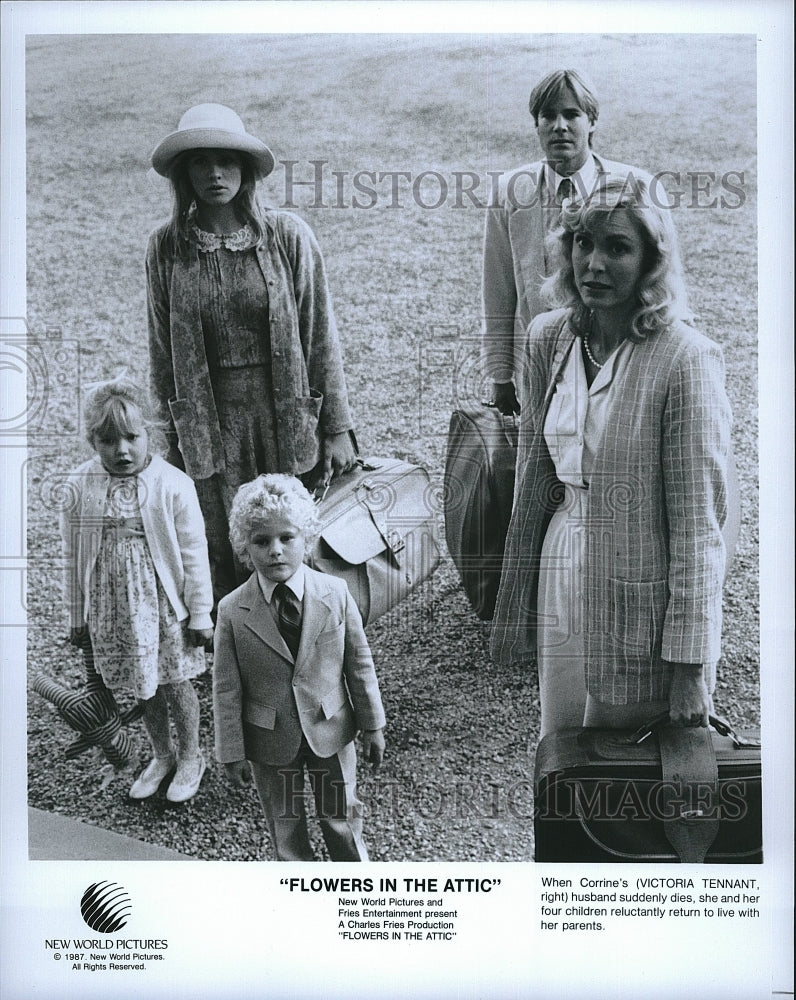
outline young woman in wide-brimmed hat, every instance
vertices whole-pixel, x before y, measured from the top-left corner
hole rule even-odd
[[[255,185],[272,171],[275,159],[266,145],[248,132],[235,111],[218,104],[202,104],[187,110],[175,131],[164,138],[152,153],[152,167],[172,182],[173,208],[171,220],[151,233],[146,256],[151,385],[168,425],[169,459],[193,477],[206,523],[216,600],[234,588],[247,572],[235,562],[228,538],[228,511],[238,486],[267,471],[299,475],[311,485],[348,470],[356,458],[339,340],[320,250],[311,229],[293,213],[260,207]]]

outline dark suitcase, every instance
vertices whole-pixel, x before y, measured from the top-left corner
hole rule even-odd
[[[425,468],[394,458],[370,457],[359,460],[355,469],[339,478],[333,479],[322,496],[317,499],[321,531],[306,560],[312,568],[345,579],[366,625],[388,612],[434,572],[440,562],[435,495]]]
[[[493,617],[500,577],[507,531],[512,509],[518,434],[518,424],[514,417],[505,417],[494,407],[483,406],[476,410],[455,410],[450,419],[444,479],[444,515],[446,542],[469,602],[480,620],[489,620]]]
[[[762,862],[762,814],[760,742],[757,730],[738,735],[722,720],[711,717],[712,730],[643,727],[635,732],[584,728],[552,733],[541,739],[536,753],[534,819],[536,862],[698,862],[724,864]],[[705,840],[694,855],[692,840]],[[676,754],[665,763],[673,742]],[[687,749],[685,762],[680,749],[683,742]],[[714,779],[703,773],[713,767]]]

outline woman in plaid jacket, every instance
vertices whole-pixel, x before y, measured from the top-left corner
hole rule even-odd
[[[725,571],[731,414],[724,387],[722,349],[690,326],[674,228],[668,211],[656,204],[643,180],[632,182],[606,180],[584,202],[566,202],[553,240],[560,264],[545,290],[565,307],[537,316],[529,328],[523,374],[527,405],[523,407],[514,506],[491,640],[493,656],[503,663],[538,657],[543,734],[580,725],[630,728],[667,711],[675,725],[707,725],[720,650],[722,585]]]

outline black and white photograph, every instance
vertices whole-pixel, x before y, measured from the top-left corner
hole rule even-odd
[[[45,4],[3,3],[3,584],[3,993],[10,1000],[39,996],[158,996],[258,997],[380,992],[389,997],[672,997],[687,980],[707,999],[792,995],[793,675],[792,393],[791,211],[792,44],[786,4],[691,4],[630,15],[631,4]]]

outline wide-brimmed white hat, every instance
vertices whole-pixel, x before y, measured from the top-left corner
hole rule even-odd
[[[186,150],[202,148],[217,148],[234,150],[246,153],[251,157],[258,178],[264,178],[273,170],[275,161],[271,150],[257,138],[249,134],[239,116],[230,108],[219,104],[205,103],[190,108],[181,118],[177,130],[164,138],[155,148],[151,155],[152,166],[160,175],[167,176],[175,157]]]

